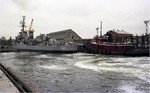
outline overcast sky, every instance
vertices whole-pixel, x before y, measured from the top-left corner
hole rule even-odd
[[[149,20],[150,18],[150,0],[0,0],[0,37],[3,36],[7,37],[7,38],[11,37],[15,38],[15,37],[18,33],[20,30],[19,23],[21,19],[22,21],[22,16],[26,16],[27,25],[30,25],[30,22],[32,18],[34,19],[33,26],[35,30],[35,36],[39,35],[41,33],[45,34],[53,32],[67,29],[71,29],[81,36],[83,38],[93,38],[96,33],[96,28],[100,26],[100,21],[103,21],[103,34],[112,29],[117,29],[124,30],[135,35],[136,34],[140,34],[145,33],[145,25],[143,21],[145,20]]]

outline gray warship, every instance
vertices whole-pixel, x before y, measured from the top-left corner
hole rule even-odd
[[[78,45],[77,44],[73,42],[69,42],[65,44],[62,44],[64,45],[58,43],[56,40],[56,39],[49,37],[51,36],[42,35],[42,33],[39,37],[38,35],[38,38],[34,38],[34,29],[32,29],[33,20],[32,18],[31,23],[28,30],[26,30],[27,27],[25,23],[25,16],[23,16],[23,20],[20,22],[21,26],[21,30],[18,35],[15,40],[14,47],[16,51],[22,51],[37,52],[41,52],[56,53],[73,53],[77,52],[78,48]]]

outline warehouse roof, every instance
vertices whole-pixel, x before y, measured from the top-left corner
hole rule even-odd
[[[114,30],[109,30],[118,34],[131,34],[127,32],[122,30],[116,30],[112,29]]]
[[[72,32],[75,33],[72,29],[68,29],[60,31],[49,33],[48,36],[49,36],[56,39],[61,39],[65,38],[68,34]]]

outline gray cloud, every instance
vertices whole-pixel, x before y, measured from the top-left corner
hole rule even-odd
[[[24,12],[35,11],[37,8],[36,3],[33,3],[33,0],[12,0],[12,2],[16,5],[18,9],[24,11]]]
[[[23,10],[26,10],[30,7],[28,2],[30,1],[27,0],[12,0],[13,3],[17,5],[17,7],[18,7]]]
[[[18,26],[18,23],[23,15],[27,16],[26,20],[29,24],[31,19],[33,18],[34,20],[35,35],[36,36],[40,34],[41,33],[48,33],[65,29],[71,28],[84,38],[92,38],[96,33],[96,27],[100,25],[99,21],[103,20],[103,34],[107,31],[111,29],[122,29],[127,31],[133,34],[141,34],[145,32],[145,26],[143,21],[148,20],[149,16],[148,14],[149,0],[0,0],[1,11],[0,24],[0,37],[3,36],[8,36],[6,37],[12,36],[12,37],[16,36],[20,29]],[[10,32],[10,26],[11,27],[13,33],[7,34],[4,32]],[[5,25],[2,24],[7,24]]]

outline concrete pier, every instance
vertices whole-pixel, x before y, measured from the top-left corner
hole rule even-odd
[[[21,75],[19,74],[11,68],[9,67],[5,64],[0,63],[0,72],[1,70],[0,77],[0,93],[5,92],[12,92],[10,93],[14,92],[12,93],[24,92],[22,93],[27,92],[34,92],[43,93],[42,89],[37,85],[33,84],[28,80]]]
[[[7,92],[16,93],[20,93],[18,90],[6,76],[0,69],[0,93],[5,93],[3,92],[7,93],[5,92],[9,93]]]

